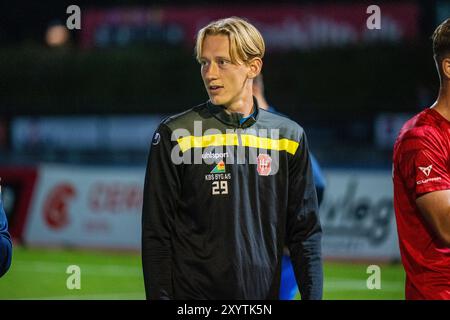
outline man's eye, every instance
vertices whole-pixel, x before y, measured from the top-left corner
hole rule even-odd
[[[228,64],[228,61],[224,60],[220,60],[219,63],[220,65],[224,65]]]

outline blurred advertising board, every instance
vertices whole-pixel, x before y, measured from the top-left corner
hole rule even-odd
[[[320,210],[321,221],[323,230],[323,253],[325,258],[362,259],[396,260],[400,258],[393,200],[393,189],[391,172],[384,170],[350,170],[331,170],[325,171],[327,184]]]
[[[140,250],[142,197],[145,168],[82,167],[57,165],[44,165],[39,168],[39,175],[25,228],[24,239],[29,246],[65,246]],[[325,170],[327,185],[320,213],[323,230],[323,253],[325,258],[356,260],[374,259],[379,260],[399,260],[398,240],[393,207],[391,175],[389,171],[351,170]]]
[[[403,126],[408,120],[414,116],[414,114],[406,113],[380,113],[375,117],[374,122],[374,134],[375,144],[378,148],[388,150],[393,150],[394,145],[400,131]]]
[[[367,4],[322,4],[300,5],[286,4],[251,6],[240,5],[216,6],[212,5],[194,6],[139,7],[88,8],[84,11],[83,24],[81,31],[81,44],[83,48],[99,47],[122,46],[138,43],[154,43],[172,45],[186,45],[193,48],[196,32],[212,20],[232,16],[244,17],[254,24],[262,33],[268,50],[310,49],[330,46],[334,47],[376,41],[399,42],[415,38],[418,34],[419,6],[414,2],[404,3],[387,3],[379,5],[381,16],[381,29],[369,30],[366,23],[369,16]]]
[[[44,165],[39,168],[39,177],[25,228],[24,239],[27,245],[38,246],[65,246],[138,250],[140,245],[142,200],[145,169],[88,167]]]
[[[38,171],[36,168],[26,167],[0,166],[0,174],[2,190],[1,194],[4,208],[7,216],[9,226],[9,230],[13,238],[20,239],[22,235],[24,226],[26,221],[33,195],[35,191],[35,183],[38,177]]]
[[[132,116],[84,117],[18,117],[13,119],[11,127],[11,136],[12,148],[17,151],[26,150],[52,150],[56,149],[61,150],[107,150],[118,151],[123,150],[148,151],[149,147],[149,143],[156,129],[163,117],[162,115],[155,115],[151,116]]]

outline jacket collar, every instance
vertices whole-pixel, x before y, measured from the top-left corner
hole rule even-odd
[[[220,121],[228,125],[238,128],[246,128],[251,126],[257,121],[259,114],[259,109],[256,98],[253,96],[253,108],[251,116],[241,124],[240,121],[243,117],[243,114],[235,112],[230,114],[225,111],[226,108],[222,105],[214,105],[209,99],[207,105],[209,112],[216,118]]]

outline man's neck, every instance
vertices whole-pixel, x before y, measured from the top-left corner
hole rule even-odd
[[[265,98],[262,96],[255,95],[256,100],[257,98],[258,103],[258,107],[263,109],[267,110],[269,109],[269,105]]]
[[[441,86],[438,97],[436,101],[431,107],[432,108],[438,112],[446,119],[450,122],[450,94],[449,89],[450,89],[449,85],[445,85],[447,86]]]
[[[249,95],[251,96],[248,98],[242,98],[235,102],[225,107],[227,108],[225,109],[227,113],[240,113],[244,116],[242,117],[247,117],[252,113],[253,109],[253,96]]]

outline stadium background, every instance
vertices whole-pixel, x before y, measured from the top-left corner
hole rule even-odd
[[[438,81],[432,57],[430,36],[435,27],[450,15],[450,4],[445,1],[378,1],[381,11],[381,30],[368,30],[366,24],[368,2],[340,1],[257,2],[246,4],[229,0],[226,5],[202,1],[134,1],[123,4],[119,1],[92,1],[2,2],[0,28],[0,73],[2,81],[0,100],[0,174],[3,186],[3,197],[14,242],[14,254],[11,269],[0,281],[0,299],[144,299],[144,291],[139,252],[140,214],[144,169],[151,137],[156,125],[164,116],[182,111],[207,99],[193,53],[193,31],[210,19],[232,15],[244,16],[256,24],[265,36],[268,48],[263,69],[267,97],[270,104],[297,121],[306,129],[311,149],[323,167],[328,184],[320,214],[324,230],[325,279],[324,299],[403,299],[404,274],[399,258],[392,201],[390,174],[392,146],[400,125],[411,115],[430,105],[437,93]],[[65,10],[71,3],[81,7],[81,30],[68,31],[63,26],[69,16]],[[66,286],[68,265],[78,265],[81,269],[81,290],[69,290]],[[368,266],[373,264],[381,267],[381,289],[369,290],[366,285]]]

